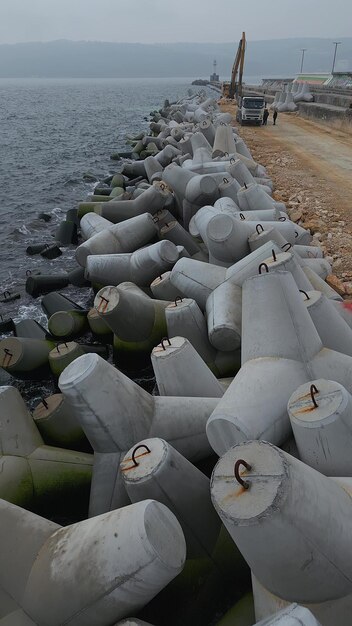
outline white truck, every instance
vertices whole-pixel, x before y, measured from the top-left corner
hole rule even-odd
[[[265,101],[264,97],[254,96],[244,96],[238,99],[238,107],[236,116],[236,120],[242,125],[245,123],[254,123],[260,126],[263,122],[263,117],[265,106]]]

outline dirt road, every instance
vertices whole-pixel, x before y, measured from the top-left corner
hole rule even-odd
[[[338,130],[300,118],[295,114],[279,114],[277,126],[273,127],[271,114],[267,127],[244,126],[239,128],[239,132],[243,136],[255,159],[264,165],[275,184],[275,197],[285,202],[292,219],[311,229],[315,241],[320,243],[327,255],[333,258],[333,271],[345,284],[345,290],[348,295],[352,294],[352,134]],[[221,108],[234,114],[235,108],[232,103],[223,103]]]

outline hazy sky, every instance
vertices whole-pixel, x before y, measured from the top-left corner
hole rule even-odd
[[[160,42],[225,42],[238,41],[243,29],[250,40],[294,37],[351,37],[352,0],[65,0],[0,0],[0,43],[10,43],[62,39],[149,43]]]

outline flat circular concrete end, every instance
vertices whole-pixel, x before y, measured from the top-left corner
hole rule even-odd
[[[151,290],[154,287],[158,286],[168,280],[171,273],[170,271],[169,271],[162,274],[155,279],[153,281],[150,286]]]
[[[301,292],[301,294],[302,298],[308,310],[318,304],[322,301],[323,296],[322,292],[314,290],[310,290],[312,291],[306,292],[307,293]]]
[[[48,322],[48,328],[51,334],[57,337],[65,337],[70,335],[74,333],[75,329],[74,319],[69,312],[65,311],[56,311],[50,318]]]
[[[271,444],[263,441],[248,441],[232,448],[220,459],[214,469],[211,480],[211,496],[213,504],[218,513],[223,520],[241,526],[258,523],[262,517],[269,517],[271,512],[277,513],[281,501],[285,495],[285,489],[284,484],[288,476],[288,463],[282,451]],[[238,471],[240,480],[245,482],[248,488],[240,484],[235,476],[235,464],[241,460],[246,462],[251,468],[247,469],[243,464],[239,464]]]
[[[337,419],[343,412],[347,405],[349,394],[343,386],[334,381],[322,379],[318,379],[301,385],[291,396],[288,402],[288,412],[291,421],[301,427],[310,428],[319,428],[322,424],[326,424]]]
[[[66,359],[67,356],[77,351],[77,352],[81,350],[80,345],[75,342],[67,342],[58,344],[55,348],[50,351],[49,355],[49,359],[57,362],[62,359]]]
[[[164,339],[162,343],[159,344],[153,348],[152,353],[153,357],[158,358],[164,358],[169,356],[173,353],[176,353],[182,350],[189,343],[187,339],[182,337],[173,337],[170,339]]]
[[[155,473],[165,460],[168,452],[168,445],[163,439],[155,438],[151,438],[140,441],[127,452],[120,466],[125,482],[137,482],[145,479],[149,476]]]
[[[166,310],[178,309],[193,308],[195,304],[196,304],[194,300],[189,298],[184,298],[181,300],[176,300],[168,305],[167,304]]]
[[[203,175],[199,182],[199,187],[202,194],[207,195],[213,195],[217,189],[218,187],[216,180],[211,176]]]
[[[274,269],[279,268],[287,263],[287,261],[288,261],[293,258],[291,253],[289,252],[275,253],[275,251],[274,250],[274,254],[263,261],[264,264],[268,265],[269,268]]]
[[[212,330],[209,339],[213,347],[218,350],[227,352],[237,350],[241,345],[241,337],[240,333],[235,330],[232,326],[228,326],[222,325],[223,326],[218,326]]]
[[[86,267],[87,259],[87,258],[91,253],[89,247],[89,245],[85,245],[84,243],[77,247],[75,253],[75,257],[78,263],[81,267]]]
[[[54,394],[46,398],[37,405],[33,411],[32,416],[35,421],[39,421],[47,419],[61,406],[64,400],[63,395],[60,393]]]
[[[167,240],[163,240],[165,241],[160,242],[160,256],[165,262],[170,263],[176,263],[179,257],[179,253],[176,246],[173,242]]]
[[[178,521],[172,512],[164,505],[156,501],[150,500],[145,508],[144,519],[144,525],[147,538],[150,546],[153,550],[156,558],[164,563],[168,569],[179,571],[182,569],[186,558],[186,545],[182,529]]]
[[[260,231],[259,233],[257,232],[252,233],[248,238],[248,242],[249,244],[253,242],[259,242],[262,240],[260,239],[270,240],[270,237],[272,233],[273,235],[275,229],[274,228],[270,228]]]
[[[24,352],[24,348],[19,338],[14,337],[5,339],[0,342],[0,366],[6,370],[10,370],[16,366],[20,364],[23,357]]]
[[[99,380],[98,375],[95,379],[95,371],[99,366],[100,362],[104,360],[100,356],[94,353],[89,353],[78,357],[78,358],[69,364],[61,374],[58,382],[61,390],[71,387],[92,375],[95,382]]]
[[[99,315],[102,316],[106,315],[112,311],[118,306],[120,299],[120,294],[118,288],[115,286],[106,286],[99,290],[95,297],[94,302],[94,307]]]
[[[211,241],[221,242],[229,238],[233,231],[235,226],[233,219],[229,216],[225,214],[216,215],[210,219],[207,228],[207,235]]]

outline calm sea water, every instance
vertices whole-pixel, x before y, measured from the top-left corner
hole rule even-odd
[[[172,101],[183,97],[192,86],[187,79],[164,80],[148,79],[133,80],[119,79],[0,79],[0,293],[6,290],[21,292],[21,298],[9,304],[0,304],[0,315],[16,319],[33,318],[45,325],[46,319],[40,306],[40,298],[34,299],[25,293],[26,270],[38,269],[43,273],[55,273],[75,268],[74,247],[63,248],[63,256],[52,261],[42,259],[39,255],[28,257],[25,252],[27,246],[33,243],[52,242],[58,223],[63,219],[65,211],[84,199],[95,185],[84,178],[86,172],[102,178],[119,170],[121,164],[110,159],[111,153],[130,150],[126,137],[147,129],[150,111],[161,107],[166,97]],[[84,306],[91,304],[91,292],[87,289],[78,290],[72,287],[64,292]],[[22,393],[34,404],[38,394],[33,398],[33,386],[19,383]],[[41,211],[51,214],[52,220],[47,224],[37,217]],[[46,391],[52,392],[51,383]]]

